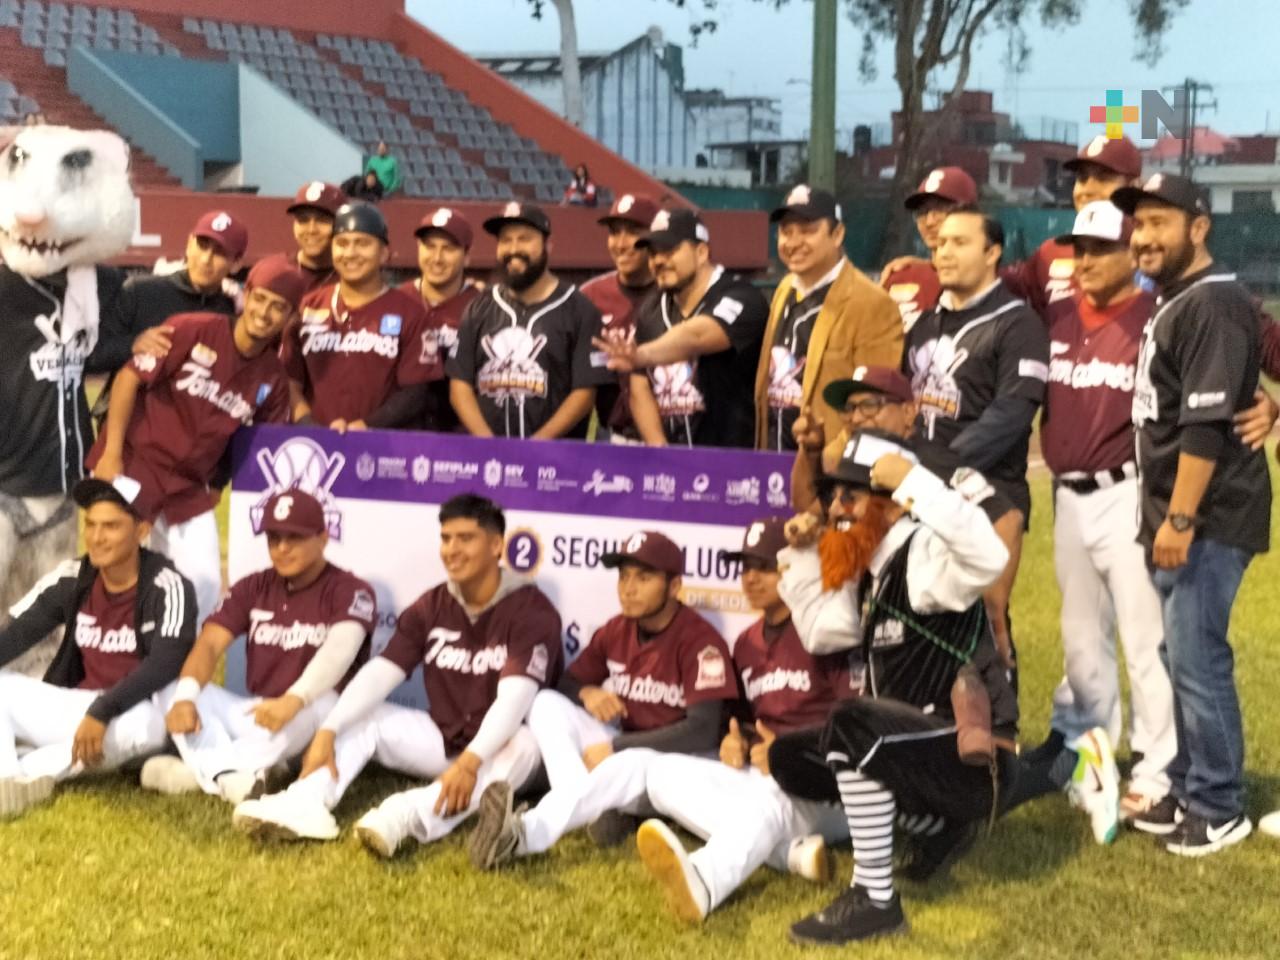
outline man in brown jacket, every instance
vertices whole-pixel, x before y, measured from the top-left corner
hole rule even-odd
[[[904,336],[899,312],[891,297],[848,262],[842,249],[845,232],[841,208],[830,193],[801,184],[792,189],[783,205],[771,213],[771,221],[778,224],[778,254],[789,271],[774,294],[757,372],[755,394],[757,449],[792,452],[798,448],[793,431],[797,419],[815,416],[822,420],[828,437],[835,438],[842,429],[838,413],[819,401],[827,384],[848,378],[860,366],[899,366]]]

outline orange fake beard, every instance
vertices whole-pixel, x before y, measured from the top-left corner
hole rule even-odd
[[[881,496],[872,496],[867,502],[863,517],[845,530],[827,529],[818,543],[824,590],[834,590],[848,582],[860,580],[868,569],[871,559],[896,519],[889,516],[894,503]]]

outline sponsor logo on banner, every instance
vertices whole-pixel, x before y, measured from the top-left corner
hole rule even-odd
[[[731,505],[760,505],[760,486],[759,479],[754,477],[728,481],[726,487],[726,502]]]
[[[491,488],[497,488],[501,483],[503,470],[503,466],[501,462],[495,459],[489,459],[484,466],[484,481],[485,485]]]
[[[254,533],[260,533],[266,504],[274,495],[296,488],[310,494],[320,502],[324,510],[326,525],[331,538],[340,542],[342,538],[342,513],[331,490],[346,462],[345,456],[341,452],[328,453],[313,439],[304,436],[290,437],[274,450],[260,449],[255,459],[267,483],[267,488],[255,505],[250,508],[250,517]]]
[[[677,483],[675,476],[670,474],[662,473],[658,474],[644,474],[642,483],[643,498],[667,501],[674,501]]]
[[[768,489],[767,496],[767,501],[770,507],[781,508],[787,506],[787,498],[785,490],[786,482],[782,472],[772,472],[768,478],[767,485]]]
[[[372,480],[376,471],[376,462],[373,456],[367,452],[361,454],[358,458],[356,464],[356,474],[359,479],[366,482]]]
[[[431,465],[431,477],[436,483],[450,484],[474,481],[480,474],[480,464],[476,462],[441,460],[436,460]]]
[[[376,474],[378,478],[385,479],[404,480],[408,479],[408,465],[407,458],[401,457],[378,456],[377,461],[377,469]]]
[[[710,503],[719,502],[719,495],[710,492],[711,484],[710,476],[706,473],[699,473],[694,478],[691,484],[691,490],[684,491],[681,498],[685,502],[697,502]]]
[[[421,455],[414,458],[412,465],[412,475],[414,482],[421,484],[425,484],[430,481],[431,471],[431,462],[430,458]]]
[[[558,492],[562,489],[572,489],[578,487],[578,482],[573,479],[560,477],[557,467],[550,465],[539,465],[537,469],[536,483],[538,491]],[[523,479],[523,474],[521,480],[521,485],[525,485]]]
[[[535,530],[527,528],[520,528],[510,532],[506,545],[506,558],[508,565],[513,571],[525,575],[532,575],[536,572],[544,556],[541,540]]]
[[[609,476],[602,470],[594,470],[591,479],[583,486],[583,492],[598,497],[605,494],[617,494],[632,493],[634,485],[631,479],[625,475],[615,474]]]

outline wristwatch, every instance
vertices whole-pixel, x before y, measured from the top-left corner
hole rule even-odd
[[[1192,529],[1195,524],[1195,518],[1191,515],[1180,513],[1171,513],[1166,517],[1171,526],[1177,533],[1184,533]]]

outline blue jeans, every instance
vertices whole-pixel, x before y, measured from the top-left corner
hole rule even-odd
[[[1228,641],[1228,624],[1233,603],[1252,553],[1216,541],[1195,539],[1190,547],[1187,564],[1174,570],[1153,570],[1153,581],[1163,605],[1164,640],[1159,652],[1172,680],[1178,750],[1168,769],[1174,795],[1194,814],[1217,822],[1240,814],[1244,807],[1242,719],[1233,675],[1234,655]]]

